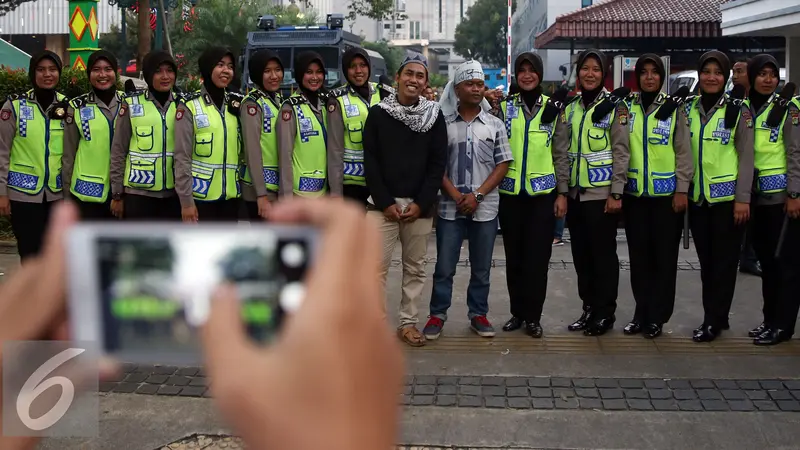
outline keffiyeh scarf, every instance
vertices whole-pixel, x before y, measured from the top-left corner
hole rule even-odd
[[[396,95],[389,95],[382,100],[379,106],[395,119],[403,123],[415,132],[424,133],[430,130],[436,121],[440,111],[440,106],[439,104],[420,97],[417,104],[410,106],[401,105],[398,101]]]

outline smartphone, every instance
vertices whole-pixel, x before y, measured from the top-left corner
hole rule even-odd
[[[231,282],[236,285],[241,305],[242,320],[250,337],[258,344],[267,345],[276,337],[284,317],[299,309],[305,294],[305,275],[314,259],[318,240],[317,230],[312,227],[262,224],[250,225],[159,223],[82,223],[69,230],[67,241],[69,309],[72,335],[75,340],[97,342],[105,354],[126,362],[154,364],[193,365],[202,363],[199,329],[208,318],[212,293],[221,282]]]

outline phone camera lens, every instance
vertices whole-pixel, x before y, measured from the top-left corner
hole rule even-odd
[[[282,261],[287,267],[295,269],[301,267],[306,261],[305,249],[299,243],[291,243],[284,246],[281,251],[281,255]]]

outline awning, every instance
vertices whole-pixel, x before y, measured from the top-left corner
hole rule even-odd
[[[28,70],[31,56],[4,40],[0,38],[0,67]]]

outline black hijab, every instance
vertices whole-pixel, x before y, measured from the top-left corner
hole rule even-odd
[[[59,56],[52,52],[46,50],[35,55],[31,58],[28,73],[31,84],[33,86],[34,94],[42,110],[46,110],[55,100],[55,89],[45,89],[41,88],[37,85],[35,80],[36,74],[36,68],[41,61],[45,59],[49,59],[54,62],[58,70],[60,78],[62,72],[63,66],[62,62]]]
[[[717,62],[721,69],[724,78],[723,87],[717,94],[704,93],[701,86],[701,102],[704,110],[707,114],[721,98],[724,94],[724,86],[726,85],[730,75],[731,66],[729,58],[723,53],[718,51],[709,51],[701,56],[698,62],[698,78],[707,64],[712,61]]]
[[[212,101],[218,109],[222,109],[225,98],[225,89],[217,87],[212,80],[212,72],[217,65],[226,55],[230,57],[235,66],[235,57],[231,51],[223,47],[209,47],[200,56],[198,62],[198,67],[203,80],[203,85],[210,97]],[[233,78],[235,79],[236,75],[234,70]]]
[[[586,108],[595,100],[604,88],[604,81],[607,74],[607,58],[605,54],[599,50],[595,49],[588,49],[579,55],[576,66],[576,70],[580,73],[580,68],[583,66],[587,59],[591,57],[596,59],[601,69],[602,77],[598,87],[592,90],[588,90],[581,86],[581,100]],[[581,83],[579,79],[577,83]]]
[[[346,77],[351,63],[357,57],[363,58],[367,65],[368,71],[367,82],[362,86],[356,86],[348,77],[347,80],[348,84],[352,87],[354,91],[366,101],[370,101],[370,89],[369,80],[371,76],[371,61],[365,49],[358,47],[350,48],[343,54],[342,61],[342,70]]]
[[[655,100],[664,84],[666,76],[665,68],[662,59],[656,54],[649,53],[640,56],[635,65],[635,69],[636,81],[640,94],[639,93],[643,109],[645,113]],[[660,83],[657,90],[654,92],[647,92],[643,91],[640,80],[641,73],[644,69],[646,63],[653,63],[660,77]]]
[[[534,89],[526,91],[522,89],[517,83],[515,84],[516,88],[520,94],[520,97],[527,106],[529,110],[531,110],[541,95],[542,91],[541,85],[543,78],[543,62],[541,58],[538,54],[531,52],[524,52],[517,57],[514,66],[514,71],[516,79],[519,80],[519,73],[524,62],[526,62],[532,65],[534,72],[539,76],[539,83]]]
[[[87,78],[97,62],[103,60],[110,64],[115,74],[115,82],[110,89],[100,90],[92,86],[92,90],[97,98],[108,106],[116,94],[116,75],[118,68],[118,62],[115,56],[110,52],[103,50],[99,50],[92,53],[88,58],[87,73]]]
[[[269,62],[274,60],[278,63],[282,70],[284,69],[283,63],[276,52],[267,49],[256,52],[250,58],[248,64],[248,71],[251,82],[274,100],[277,92],[270,92],[266,90],[263,81],[263,74]]]
[[[324,74],[325,74],[325,68],[322,57],[318,53],[311,51],[306,51],[297,55],[294,62],[294,74],[295,80],[298,85],[301,92],[309,101],[314,107],[318,107],[319,94],[324,90],[324,75],[323,76],[323,86],[316,92],[311,91],[303,85],[303,78],[310,65],[314,62],[317,62],[321,67]]]
[[[176,63],[170,54],[164,51],[159,50],[148,53],[143,60],[143,74],[151,96],[163,107],[169,98],[171,92],[162,92],[158,91],[154,88],[153,79],[162,64],[169,64],[177,76],[178,72]]]
[[[749,97],[752,110],[755,115],[769,99],[773,93],[765,94],[759,94],[755,88],[756,77],[760,71],[764,69],[767,65],[772,67],[776,74],[779,74],[779,66],[776,59],[772,56],[767,54],[759,54],[751,59],[748,63],[747,70],[748,77],[750,84]]]

